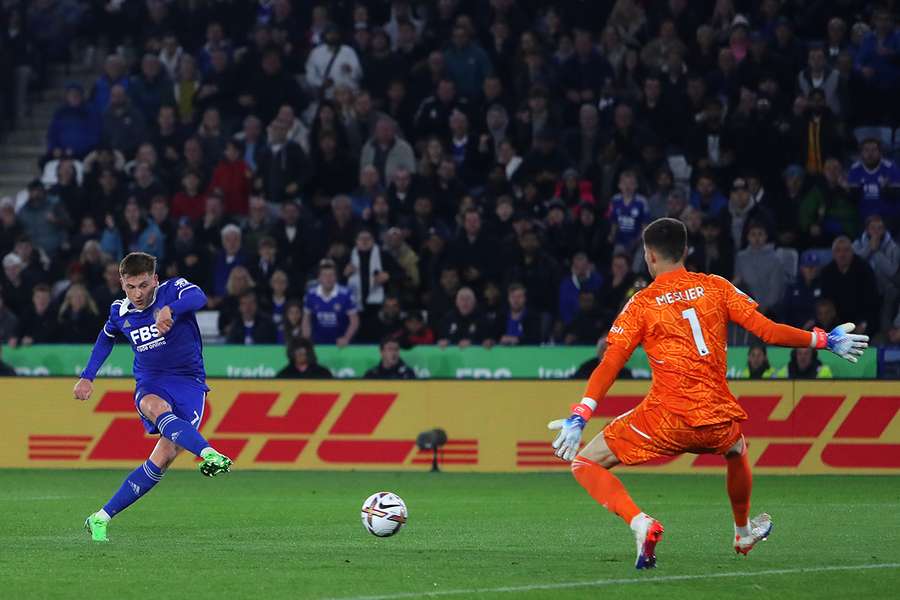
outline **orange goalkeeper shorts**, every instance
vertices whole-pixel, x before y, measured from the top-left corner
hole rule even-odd
[[[696,427],[687,424],[683,417],[668,411],[659,403],[647,408],[645,401],[634,409],[614,419],[603,430],[606,444],[621,463],[634,466],[659,457],[691,453],[699,454],[704,453],[725,454],[741,437],[740,422],[730,421]]]

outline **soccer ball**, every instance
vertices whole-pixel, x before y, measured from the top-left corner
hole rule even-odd
[[[361,517],[364,527],[372,534],[379,537],[387,537],[396,534],[407,520],[407,509],[403,500],[396,494],[389,492],[377,492],[366,499],[361,510]]]

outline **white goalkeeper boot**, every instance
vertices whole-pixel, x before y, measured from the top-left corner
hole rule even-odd
[[[754,547],[758,542],[766,540],[770,534],[773,528],[773,523],[771,517],[766,512],[748,520],[749,535],[743,535],[735,529],[735,537],[734,548],[736,553],[747,555]]]

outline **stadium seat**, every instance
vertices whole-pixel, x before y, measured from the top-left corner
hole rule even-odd
[[[222,338],[219,332],[218,326],[219,310],[205,310],[196,313],[197,322],[202,338],[204,342],[221,342]]]

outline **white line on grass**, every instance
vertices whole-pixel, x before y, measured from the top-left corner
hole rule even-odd
[[[656,577],[607,579],[584,581],[487,588],[458,589],[414,592],[334,598],[329,600],[396,600],[409,598],[454,596],[472,594],[528,592],[532,591],[595,587],[651,583],[658,583],[772,575],[787,575],[794,574],[900,568],[900,563],[881,563],[877,564],[843,565],[803,568],[779,569],[687,575],[665,575]]]

